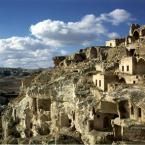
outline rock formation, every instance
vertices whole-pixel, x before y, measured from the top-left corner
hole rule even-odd
[[[7,107],[3,112],[1,116],[2,134],[1,141],[6,144],[13,143],[27,144],[40,143],[44,144],[49,143],[73,143],[77,144],[81,143],[86,144],[107,143],[111,143],[114,141],[126,140],[137,141],[144,141],[145,137],[143,132],[145,125],[144,112],[145,88],[143,88],[145,76],[145,62],[143,52],[137,50],[139,49],[135,47],[133,52],[130,45],[124,42],[114,47],[102,46],[91,47],[81,50],[77,53],[70,56],[60,57],[55,57],[54,59],[55,67],[49,70],[46,70],[41,73],[34,76],[31,76],[24,81],[21,89],[19,97],[11,101]],[[145,37],[143,35],[131,43],[134,47],[139,44],[140,39],[144,39],[141,43],[145,46],[143,42]],[[134,34],[136,30],[132,25],[133,29],[129,32]],[[136,134],[136,129],[140,135],[135,138]]]

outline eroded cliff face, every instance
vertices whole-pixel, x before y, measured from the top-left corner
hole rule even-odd
[[[70,65],[66,67],[57,67],[47,71],[44,71],[40,74],[30,78],[24,82],[21,88],[21,92],[19,97],[9,103],[8,107],[3,113],[2,117],[3,139],[3,143],[40,143],[44,144],[49,142],[53,143],[55,142],[64,143],[64,139],[65,140],[69,139],[67,143],[76,143],[93,144],[101,142],[105,142],[107,140],[108,134],[101,134],[94,130],[92,131],[92,126],[98,126],[94,121],[96,117],[100,118],[96,113],[100,106],[100,102],[104,97],[103,93],[93,84],[92,75],[96,72],[95,68],[96,62],[104,61],[109,64],[110,60],[112,62],[112,66],[108,65],[108,68],[116,66],[116,62],[111,60],[118,58],[117,50],[114,54],[107,54],[107,50],[103,61],[102,58],[103,56],[99,58],[89,60],[85,62],[81,62]],[[104,53],[101,54],[104,55]]]
[[[131,28],[130,34],[119,44],[115,43],[114,47],[102,46],[90,47],[85,49],[81,49],[79,52],[69,56],[58,56],[53,58],[55,66],[54,68],[46,70],[39,74],[33,74],[23,82],[20,90],[19,97],[11,101],[1,115],[0,129],[2,130],[2,134],[0,134],[1,139],[1,143],[10,144],[10,143],[17,144],[48,144],[52,143],[66,144],[64,143],[73,144],[86,144],[111,143],[115,140],[122,140],[124,139],[134,141],[133,139],[144,140],[144,135],[143,131],[145,127],[145,105],[144,100],[145,88],[143,87],[145,80],[144,71],[140,74],[129,73],[129,69],[132,69],[132,64],[126,60],[131,60],[136,57],[140,58],[139,67],[136,67],[137,63],[134,64],[136,68],[144,69],[145,48],[144,50],[145,42],[145,37],[143,31],[137,27],[137,33],[133,33],[135,24]],[[127,57],[124,62],[126,63],[119,64],[123,57]],[[143,35],[139,37],[139,32]],[[110,43],[118,41],[114,40]]]
[[[40,74],[33,79],[27,88],[24,83],[22,90],[23,94],[22,96],[18,98],[14,101],[10,103],[3,116],[2,115],[2,119],[3,137],[5,141],[10,136],[13,138],[32,138],[38,136],[50,135],[52,139],[56,137],[59,138],[60,135],[67,135],[71,136],[76,139],[79,143],[88,143],[90,139],[86,139],[89,134],[89,129],[88,120],[92,120],[94,116],[94,111],[96,107],[97,101],[99,101],[101,95],[96,98],[96,91],[95,87],[92,82],[92,77],[88,74],[94,71],[93,64],[91,68],[89,63],[83,67],[79,68],[70,68],[66,69],[56,68],[50,71],[45,71]]]

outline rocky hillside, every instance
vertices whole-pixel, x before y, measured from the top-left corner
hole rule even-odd
[[[59,143],[82,143],[89,144],[93,142],[99,143],[100,142],[108,142],[112,136],[108,133],[104,134],[97,133],[97,131],[89,132],[89,125],[87,125],[94,115],[97,110],[98,110],[100,101],[104,99],[103,91],[101,93],[93,83],[92,79],[92,75],[96,73],[95,70],[95,66],[97,62],[103,62],[106,64],[106,68],[110,69],[115,68],[118,62],[122,55],[125,55],[125,48],[122,46],[116,48],[94,47],[97,51],[97,55],[92,58],[87,57],[89,58],[76,62],[76,57],[72,58],[75,54],[67,58],[72,59],[70,64],[68,66],[56,67],[49,70],[44,71],[38,75],[34,75],[26,79],[23,83],[19,97],[11,101],[8,106],[5,110],[2,115],[2,143],[53,143],[57,141]],[[92,48],[86,48],[87,55]]]
[[[51,144],[55,143],[64,144],[86,144],[109,143],[117,140],[122,141],[124,138],[126,141],[138,139],[140,142],[140,138],[144,140],[144,128],[145,112],[141,112],[145,106],[144,105],[144,97],[145,88],[143,87],[144,74],[138,75],[124,73],[124,65],[120,70],[119,66],[122,58],[127,57],[128,62],[121,61],[124,64],[128,63],[127,70],[129,72],[130,59],[133,66],[140,68],[144,67],[144,41],[140,42],[135,39],[139,39],[139,33],[136,38],[136,32],[123,40],[126,42],[120,44],[115,47],[101,46],[97,46],[89,47],[69,56],[57,56],[53,58],[55,67],[45,70],[40,73],[35,73],[24,80],[20,89],[19,96],[9,102],[8,106],[4,110],[1,115],[1,143],[8,144]],[[97,82],[98,80],[94,83],[93,76],[97,74],[96,64],[99,64],[100,76],[103,75],[104,85],[106,80],[108,81],[109,91],[102,91],[106,88],[101,89],[101,81]],[[136,121],[130,121],[132,116],[138,119]],[[125,76],[127,81],[132,83],[127,84],[123,78]],[[141,71],[135,70],[135,72],[143,72]],[[138,116],[133,116],[136,112]],[[137,136],[136,132],[141,134]],[[133,87],[135,91],[131,91]],[[124,129],[126,131],[123,136]],[[140,54],[141,59],[138,58]],[[113,84],[112,82],[118,80]],[[137,81],[141,83],[136,84]]]

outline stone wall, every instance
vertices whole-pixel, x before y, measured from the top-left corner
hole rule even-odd
[[[145,74],[145,60],[142,58],[140,58],[137,62],[136,68],[135,71],[136,69],[135,73],[138,74]]]
[[[139,126],[133,126],[131,127],[122,129],[124,130],[123,133],[123,138],[124,140],[137,141],[137,140],[140,141],[145,140],[145,127]]]
[[[123,127],[116,125],[114,125],[114,130],[113,128],[114,132],[114,137],[116,140],[120,140],[133,141],[137,141],[141,142],[141,141],[145,140],[145,126],[138,125],[127,127]]]

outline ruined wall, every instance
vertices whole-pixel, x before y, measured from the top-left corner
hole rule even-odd
[[[108,101],[101,101],[101,106],[100,107],[103,112],[108,113],[114,114],[118,114],[117,111],[117,104],[114,102],[109,101],[111,102]],[[106,99],[107,99],[107,98],[106,97]],[[108,98],[108,100],[109,100],[109,99]]]
[[[140,142],[140,141],[145,140],[145,128],[141,126],[133,126],[129,128],[124,128],[123,135],[123,139],[126,140],[134,141],[137,140]]]
[[[141,58],[140,58],[137,63],[135,71],[136,74],[145,74],[145,60]]]
[[[137,105],[132,103],[131,101],[129,104],[129,106],[130,112],[129,110],[130,115],[130,119],[136,120],[138,122],[145,123],[145,112],[143,108],[138,106]]]
[[[138,75],[123,75],[123,77],[125,80],[126,84],[135,84],[139,83],[140,80],[138,79],[143,77],[139,77]]]
[[[107,88],[108,88],[108,92],[112,92],[116,90],[120,85],[125,84],[124,80],[123,82],[120,82],[108,83]]]
[[[133,24],[130,26],[129,35],[129,36],[133,36],[134,31],[139,28],[140,28],[140,25],[138,24]]]
[[[126,47],[128,44],[135,44],[141,40],[143,40],[145,35],[145,26],[143,26],[145,25],[141,26],[137,24],[132,24],[130,28],[129,34],[126,39],[125,42]]]

